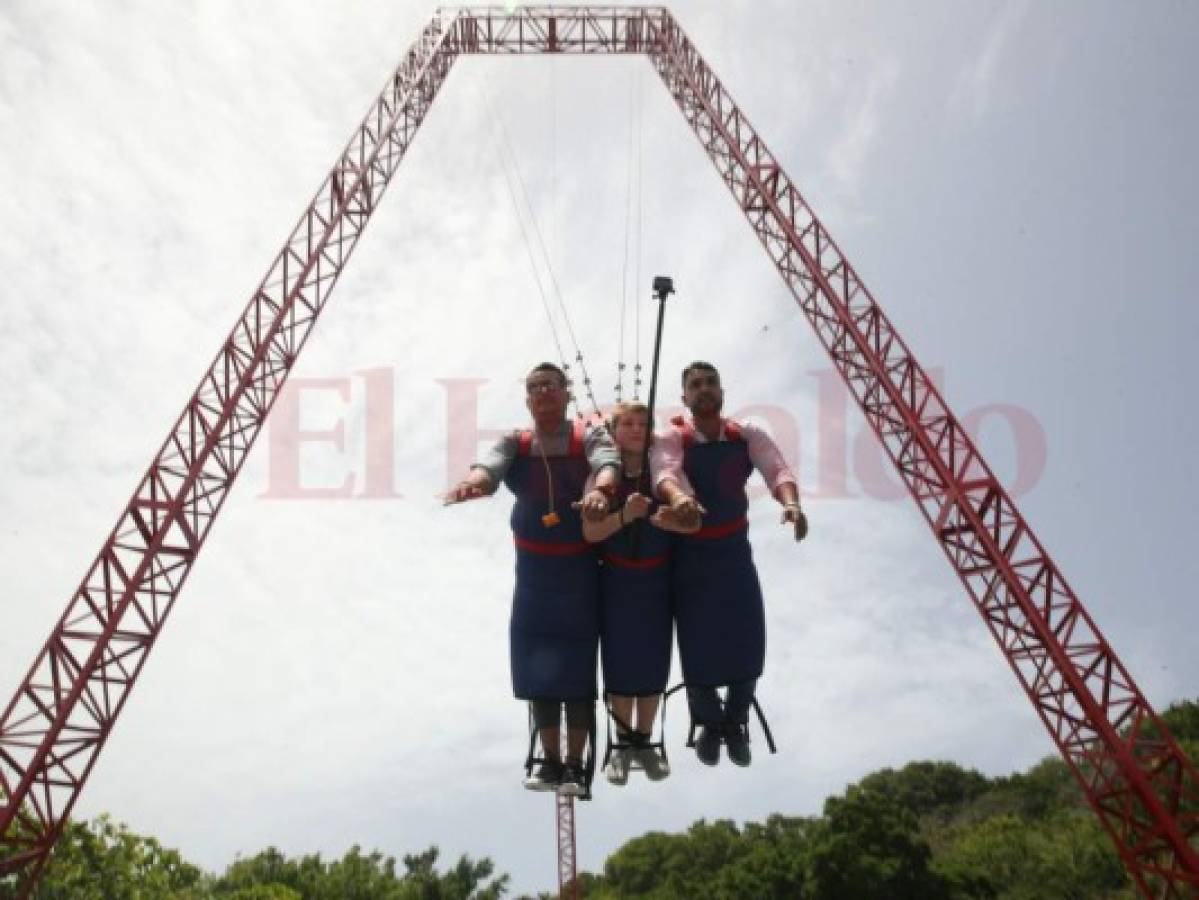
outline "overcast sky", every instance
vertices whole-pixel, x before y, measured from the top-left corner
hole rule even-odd
[[[595,870],[623,840],[651,829],[679,830],[696,819],[818,813],[823,798],[878,767],[937,757],[1004,774],[1054,751],[1051,742],[910,499],[899,494],[858,411],[847,407],[820,346],[645,58],[463,59],[456,64],[295,369],[301,427],[344,430],[344,445],[309,441],[299,453],[302,485],[378,494],[391,473],[399,498],[280,499],[264,431],[90,779],[77,813],[109,812],[211,869],[264,847],[339,855],[354,843],[399,855],[427,847],[493,857],[519,890],[547,889],[555,882],[552,802],[520,790],[526,714],[509,693],[506,634],[512,563],[505,497],[444,511],[434,497],[453,478],[448,396],[467,401],[453,421],[492,430],[524,421],[518,380],[531,363],[556,355],[488,116],[489,101],[503,123],[602,403],[613,399],[623,278],[640,270],[642,361],[648,365],[653,311],[644,290],[654,274],[672,274],[679,292],[668,309],[661,396],[675,404],[681,364],[707,357],[724,371],[728,410],[764,418],[799,468],[813,532],[800,548],[786,538],[771,500],[754,503],[751,532],[767,598],[770,652],[760,694],[781,749],[771,758],[759,740],[753,768],[704,770],[682,750],[684,708],[671,705],[669,736],[676,775],[662,784],[598,785],[578,816],[580,867]],[[979,419],[984,452],[1150,701],[1159,708],[1197,693],[1196,480],[1192,476],[1199,221],[1195,100],[1199,6],[1157,2],[681,3],[672,7],[684,28],[831,231],[959,417]],[[199,378],[354,126],[433,11],[414,2],[86,3],[9,0],[0,6],[0,512],[0,688],[10,697]],[[367,424],[396,444],[368,474]],[[625,223],[629,206],[641,208],[641,240]],[[624,346],[632,364],[633,307]]]

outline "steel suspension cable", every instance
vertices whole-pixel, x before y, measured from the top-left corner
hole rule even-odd
[[[625,359],[626,316],[629,282],[629,266],[631,226],[633,199],[634,156],[633,152],[634,134],[634,109],[632,98],[635,87],[635,73],[631,73],[630,82],[630,98],[628,131],[626,143],[626,172],[624,205],[625,216],[622,247],[620,325],[617,367],[617,382],[615,392],[616,401],[620,403],[623,399],[623,380],[626,367]]]
[[[635,359],[633,388],[635,401],[640,399],[641,375],[642,368],[640,355],[641,339],[640,322],[641,324],[639,295],[642,273],[642,262],[643,240],[642,236],[643,218],[642,186],[643,178],[643,132],[642,79],[638,74],[635,79],[634,103],[636,116],[636,180],[637,212],[635,220],[637,253],[634,280]],[[650,421],[647,426],[652,430],[654,424]]]
[[[516,163],[509,136],[502,117],[492,106],[491,112],[497,125],[505,154],[501,154],[505,164],[509,168],[518,187],[553,293],[574,352],[574,359],[578,364],[584,390],[591,405],[594,416],[602,422],[602,415],[594,395],[592,384],[566,305],[561,289],[552,265],[545,241],[532,208],[525,182]],[[571,393],[578,419],[586,418],[579,408],[578,397]],[[570,367],[559,345],[559,353],[569,377]],[[522,232],[528,245],[527,231],[522,228]],[[489,91],[487,103],[491,103]]]
[[[503,123],[494,107],[490,93],[485,82],[482,89],[485,105],[493,127],[493,133],[505,181],[521,233],[526,253],[542,304],[559,359],[566,360],[554,319],[547,294],[528,233],[512,176],[512,164],[507,155],[511,150],[504,138]]]

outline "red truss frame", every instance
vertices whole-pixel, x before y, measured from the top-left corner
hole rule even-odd
[[[909,349],[794,185],[665,7],[527,7],[440,9],[384,86],[222,345],[0,719],[0,878],[16,876],[22,893],[30,892],[269,411],[375,208],[459,54],[645,53],[652,63],[855,397],[1141,891],[1148,897],[1188,898],[1199,892],[1199,778]],[[559,803],[559,846],[569,847],[570,887],[574,886],[573,806]]]

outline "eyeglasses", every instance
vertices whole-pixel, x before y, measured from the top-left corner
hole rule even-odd
[[[526,390],[528,394],[547,393],[564,389],[565,386],[555,380],[540,380],[526,383]]]

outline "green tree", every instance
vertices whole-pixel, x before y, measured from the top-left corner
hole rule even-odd
[[[219,895],[223,898],[229,898],[229,900],[302,900],[302,895],[293,889],[277,884],[257,885],[250,887],[238,889],[232,893]]]
[[[406,855],[403,859],[406,871],[403,881],[403,889],[397,896],[406,900],[498,900],[506,893],[509,879],[506,874],[493,878],[494,864],[488,859],[475,861],[464,855],[460,857],[456,864],[443,875],[439,875],[435,866],[439,853],[437,847],[432,847],[420,854]]]
[[[948,896],[948,886],[941,876],[930,869],[931,849],[920,835],[917,818],[912,811],[884,792],[851,785],[843,798],[831,798],[825,802],[823,819],[812,832],[809,859],[808,896],[818,900],[910,900],[934,900]]]
[[[861,789],[882,794],[920,818],[931,816],[945,818],[992,789],[991,781],[976,771],[964,769],[954,762],[912,762],[898,771],[888,768],[867,776],[859,782]]]
[[[317,854],[290,859],[276,848],[270,848],[252,857],[236,860],[215,884],[214,897],[248,897],[247,891],[266,889],[290,892],[302,900],[497,900],[504,895],[509,880],[507,874],[493,877],[494,867],[490,860],[475,861],[464,855],[448,872],[440,873],[435,866],[440,852],[436,847],[403,858],[405,873],[398,876],[395,859],[376,851],[365,853],[356,844],[341,859],[326,862]]]
[[[176,850],[164,848],[156,839],[135,834],[124,825],[115,823],[105,814],[88,823],[72,822],[67,824],[33,893],[38,900],[136,900],[147,898],[169,898],[173,900],[197,900],[207,896],[208,884],[205,874],[200,868],[185,861]]]
[[[795,900],[804,896],[811,836],[816,820],[772,815],[765,824],[747,823],[740,834],[745,851],[715,875],[714,886],[718,896],[732,898],[752,897],[764,900]]]
[[[1166,725],[1177,739],[1194,743],[1199,742],[1199,702],[1191,701],[1180,701],[1169,706],[1160,716]]]
[[[588,897],[651,898],[655,900],[681,897],[710,900],[727,896],[713,880],[722,869],[746,854],[747,847],[734,823],[725,819],[709,824],[702,820],[690,826],[686,833],[673,835],[652,832],[623,845],[606,862],[601,887]]]
[[[954,896],[969,900],[1109,900],[1134,897],[1121,864],[1100,824],[1088,810],[1061,810],[1037,822],[1007,812],[961,828],[934,866],[954,888]]]

